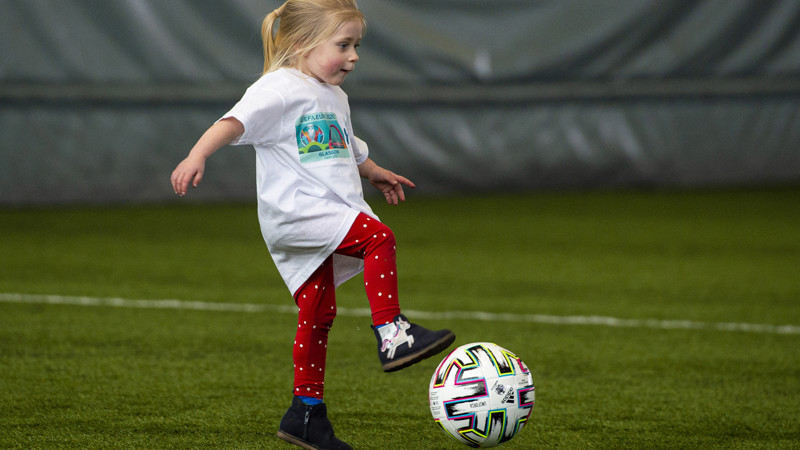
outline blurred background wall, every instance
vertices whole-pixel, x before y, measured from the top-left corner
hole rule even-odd
[[[800,182],[800,0],[359,0],[369,22],[357,69],[343,86],[350,96],[355,132],[370,144],[372,158],[381,164],[417,182],[417,194],[524,191],[549,189],[751,186]],[[227,111],[259,76],[263,62],[259,31],[262,17],[281,3],[270,0],[0,0],[0,205],[143,202],[158,202],[173,198],[168,175],[208,126]],[[254,153],[250,147],[224,147],[209,161],[204,185],[190,196],[194,201],[254,199]]]

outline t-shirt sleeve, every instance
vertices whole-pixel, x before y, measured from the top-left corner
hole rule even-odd
[[[220,120],[232,117],[240,121],[243,125],[245,130],[242,135],[230,142],[230,145],[260,145],[267,146],[277,143],[280,133],[281,123],[285,107],[285,101],[282,95],[275,90],[261,87],[256,84],[250,87],[232,109],[220,118]]]
[[[367,159],[369,155],[369,151],[367,143],[356,136],[353,136],[352,149],[355,158],[356,164],[360,165]]]

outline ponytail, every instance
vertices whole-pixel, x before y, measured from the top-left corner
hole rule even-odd
[[[267,73],[275,60],[277,52],[277,47],[273,30],[275,22],[280,16],[284,8],[285,4],[266,15],[262,23],[261,33],[263,44],[264,60],[263,73]]]

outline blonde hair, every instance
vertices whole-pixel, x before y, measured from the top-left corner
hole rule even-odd
[[[366,24],[364,16],[358,8],[355,0],[287,0],[284,4],[267,15],[263,21],[261,31],[264,50],[264,64],[263,73],[270,72],[282,67],[299,67],[303,57],[314,48],[333,35],[345,23],[352,20],[359,20],[365,30]],[[273,31],[278,20],[277,34]]]

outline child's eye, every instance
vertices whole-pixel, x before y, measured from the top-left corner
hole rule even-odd
[[[354,49],[358,49],[359,46],[360,48],[360,43],[351,44],[346,42],[342,42],[344,43],[340,43],[336,45],[339,46],[341,50],[347,50],[350,45],[352,45]]]

